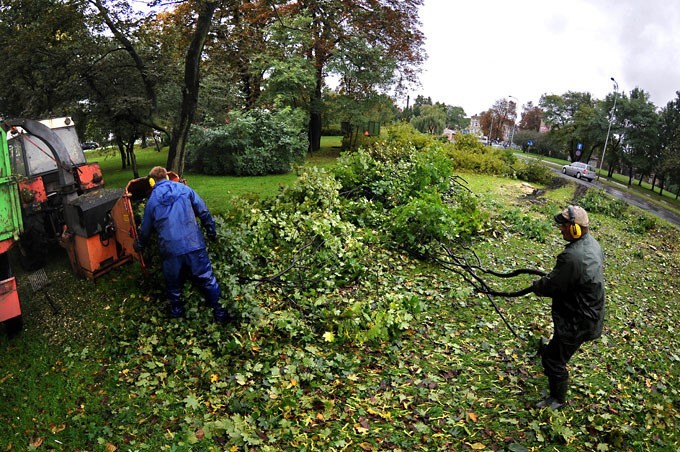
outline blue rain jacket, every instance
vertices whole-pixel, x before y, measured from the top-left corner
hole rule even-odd
[[[177,256],[205,248],[204,239],[196,219],[198,217],[208,237],[214,237],[216,233],[215,224],[213,218],[204,202],[196,192],[184,184],[162,179],[156,183],[146,205],[140,231],[139,241],[142,248],[147,245],[154,230],[157,232],[161,257]]]

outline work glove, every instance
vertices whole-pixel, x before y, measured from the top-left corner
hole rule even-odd
[[[216,241],[217,237],[216,229],[214,227],[212,228],[207,228],[205,232],[206,237],[209,241],[214,242]]]
[[[143,247],[139,238],[136,238],[133,243],[133,247],[136,252],[140,252],[142,251]]]

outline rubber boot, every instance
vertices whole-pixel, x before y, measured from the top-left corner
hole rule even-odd
[[[216,323],[222,325],[228,323],[232,320],[230,314],[222,305],[218,299],[213,301],[208,301],[208,304],[212,307],[213,311],[213,317]]]
[[[170,301],[170,306],[168,314],[170,318],[174,319],[183,317],[185,313],[185,309],[184,308],[183,303],[180,299],[175,301]]]
[[[568,380],[557,381],[553,379],[549,379],[550,396],[536,405],[537,408],[549,408],[553,410],[558,410],[566,404],[566,396],[568,388]]]
[[[543,355],[549,343],[549,339],[543,336],[541,336],[539,340],[537,351],[537,354],[540,358]]]

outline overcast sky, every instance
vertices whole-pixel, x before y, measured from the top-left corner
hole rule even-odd
[[[463,107],[468,116],[487,110],[499,99],[514,96],[520,106],[529,101],[537,104],[542,94],[562,94],[568,91],[589,92],[599,100],[613,90],[612,76],[619,83],[619,90],[628,93],[637,86],[649,93],[656,107],[662,107],[675,98],[675,92],[680,90],[680,1],[676,0],[449,0],[425,0],[420,15],[428,57],[420,78],[422,86],[410,92],[410,103],[419,94],[431,97],[433,101]]]

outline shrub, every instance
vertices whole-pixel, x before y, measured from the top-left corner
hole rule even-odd
[[[623,217],[628,207],[627,203],[622,200],[615,199],[606,194],[603,190],[599,190],[589,189],[582,198],[578,200],[579,204],[590,213],[598,213],[619,219]]]
[[[375,146],[352,153],[343,153],[333,171],[342,187],[341,191],[349,198],[354,200],[364,198],[378,203],[388,208],[392,208],[408,201],[422,191],[447,191],[453,172],[451,161],[436,147],[419,151],[412,147],[395,145],[377,142]]]
[[[222,279],[230,279],[230,275],[258,275],[262,278],[278,275],[271,283],[286,284],[294,282],[302,287],[322,289],[342,284],[357,277],[364,267],[360,261],[363,251],[354,226],[340,218],[339,184],[328,174],[315,168],[302,175],[293,185],[283,190],[274,198],[264,200],[259,203],[234,201],[234,208],[220,220],[219,231],[222,256],[215,261],[221,262],[216,270]]]
[[[437,251],[439,243],[467,242],[481,229],[486,219],[485,214],[478,210],[474,198],[469,193],[460,191],[457,196],[457,205],[444,202],[440,193],[436,192],[425,193],[406,204],[395,208],[392,213],[391,230],[394,241],[415,256],[427,256]]]
[[[290,172],[292,163],[302,163],[308,147],[308,143],[304,130],[304,112],[286,108],[275,112],[260,110],[252,110],[245,112],[233,111],[230,115],[231,120],[228,124],[212,129],[193,128],[188,148],[186,162],[188,168],[199,173],[222,175],[255,175],[278,174]]]
[[[521,180],[534,183],[538,183],[546,185],[550,183],[553,177],[551,170],[537,161],[532,161],[528,163],[518,160],[513,167],[514,168],[516,177]]]
[[[643,213],[643,214],[634,216],[633,220],[627,228],[626,228],[629,232],[637,234],[642,235],[650,231],[657,229],[659,223],[656,217]]]
[[[385,128],[384,137],[385,135],[384,142],[396,147],[411,147],[420,150],[427,148],[437,141],[432,135],[422,133],[415,129],[410,123],[401,122]]]
[[[553,228],[553,224],[551,222],[544,220],[536,220],[525,214],[524,215],[520,209],[515,208],[504,210],[500,213],[500,219],[502,222],[504,229],[511,225],[513,230],[515,231],[520,235],[530,239],[545,242],[546,238]]]

